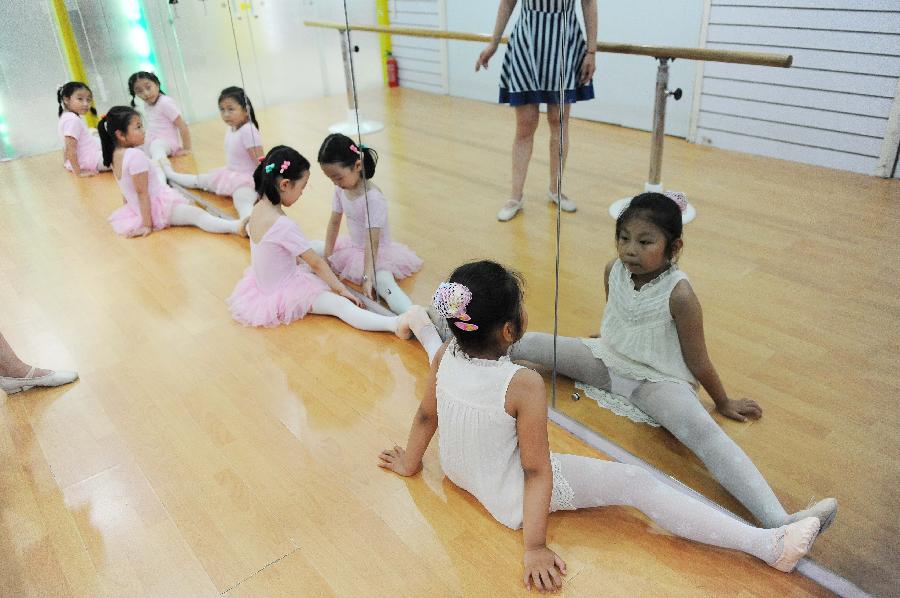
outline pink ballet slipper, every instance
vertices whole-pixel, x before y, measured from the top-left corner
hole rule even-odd
[[[784,572],[791,572],[797,564],[809,551],[819,532],[821,522],[815,517],[809,517],[788,525],[784,532],[782,552],[775,562],[771,564],[772,567]]]

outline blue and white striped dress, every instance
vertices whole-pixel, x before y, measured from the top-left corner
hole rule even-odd
[[[540,103],[559,104],[559,69],[562,62],[563,73],[564,103],[571,103],[595,98],[592,82],[582,85],[577,82],[586,51],[585,38],[576,16],[574,0],[522,0],[521,14],[510,36],[501,73],[499,96],[499,102],[517,105]],[[566,39],[561,52],[560,37],[564,35]]]

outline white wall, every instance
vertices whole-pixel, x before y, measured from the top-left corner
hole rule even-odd
[[[720,147],[875,175],[900,75],[900,2],[896,0],[712,0],[706,46],[712,48],[793,54],[794,67],[785,69],[714,63],[705,65],[695,141]]]
[[[598,40],[628,43],[696,47],[699,41],[704,0],[644,0],[638,3],[624,3],[617,0],[598,0]],[[657,63],[653,58],[600,53],[598,57],[598,69],[594,79],[596,100],[576,104],[572,111],[573,116],[647,130],[651,130]],[[449,95],[497,102],[499,77],[505,46],[500,47],[487,72],[474,73],[475,62],[484,45],[470,42],[449,42],[448,59]],[[666,133],[685,137],[689,131],[691,107],[696,69],[694,62],[677,60],[670,66],[670,88],[682,87],[685,96],[678,102],[669,100]],[[490,34],[496,17],[497,1],[483,2],[476,0],[448,0],[447,5],[447,28],[451,30]],[[514,14],[507,29],[507,34],[516,18]]]

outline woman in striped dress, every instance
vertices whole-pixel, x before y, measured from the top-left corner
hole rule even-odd
[[[575,13],[575,0],[523,0],[519,19],[513,27],[501,73],[499,102],[508,103],[516,109],[516,133],[512,150],[512,194],[497,216],[500,221],[511,220],[523,207],[523,188],[532,151],[534,135],[539,122],[539,105],[546,102],[548,123],[551,129],[550,146],[550,180],[548,200],[560,204],[563,211],[574,212],[577,205],[563,194],[556,195],[559,172],[560,114],[560,68],[563,80],[563,167],[568,150],[568,131],[569,103],[592,99],[594,94],[591,80],[595,70],[597,23],[596,0],[581,0],[587,36],[591,43],[586,43]],[[501,0],[491,43],[479,56],[475,69],[486,68],[497,47],[517,0]]]

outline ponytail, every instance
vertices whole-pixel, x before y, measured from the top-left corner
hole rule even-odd
[[[308,160],[291,147],[280,145],[272,148],[261,161],[254,172],[254,182],[259,198],[265,197],[274,205],[280,205],[281,197],[278,187],[278,178],[290,180],[298,180],[311,168]]]
[[[352,167],[359,159],[362,163],[362,173],[366,181],[374,176],[378,159],[378,154],[374,149],[355,142],[348,136],[338,133],[334,133],[327,136],[321,145],[318,155],[318,163],[323,164],[330,164],[337,163],[348,168]]]
[[[118,144],[115,135],[116,130],[125,134],[132,117],[139,114],[135,109],[127,106],[114,106],[109,111],[100,121],[97,128],[100,139],[104,165],[110,167],[112,163],[112,159],[113,153]]]

